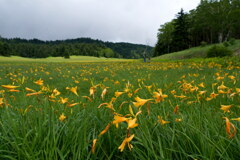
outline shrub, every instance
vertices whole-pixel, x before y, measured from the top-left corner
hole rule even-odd
[[[70,54],[67,52],[65,52],[63,57],[66,59],[70,59]]]
[[[207,57],[217,57],[232,56],[233,54],[233,52],[226,47],[222,45],[214,45],[214,46],[210,48],[207,52]]]
[[[200,43],[201,47],[205,47],[207,44],[207,42],[203,41]]]
[[[230,38],[229,43],[231,44],[229,45],[234,45],[236,40],[234,38]]]
[[[226,47],[230,46],[230,43],[227,41],[226,41],[222,44]]]

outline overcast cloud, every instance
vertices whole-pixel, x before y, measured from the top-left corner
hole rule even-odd
[[[47,40],[65,39],[83,37],[89,37],[106,41],[123,42],[128,42],[153,45],[155,44],[157,39],[156,37],[159,26],[173,19],[177,13],[182,8],[186,11],[193,9],[199,4],[200,0],[0,0],[0,36],[10,38],[17,37],[30,39],[35,38]]]

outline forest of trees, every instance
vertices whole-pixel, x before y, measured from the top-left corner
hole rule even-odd
[[[81,38],[64,40],[48,41],[44,41],[36,39],[27,40],[25,39],[15,38],[9,39],[0,37],[0,56],[10,56],[12,55],[24,57],[35,58],[56,57],[60,56],[63,57],[68,58],[72,55],[82,55],[87,56],[104,57],[111,58],[109,57],[120,58],[130,58],[132,59],[137,58],[141,58],[143,53],[145,52],[152,56],[153,51],[153,47],[148,46],[144,45],[127,43],[120,43],[104,42],[100,40],[96,40],[89,38]]]
[[[233,39],[240,39],[240,0],[201,0],[199,4],[196,9],[189,11],[189,13],[185,13],[183,9],[177,14],[175,19],[160,26],[158,34],[158,40],[154,50],[154,56],[158,56],[164,54],[178,51],[197,46],[202,45],[217,43],[221,43]]]

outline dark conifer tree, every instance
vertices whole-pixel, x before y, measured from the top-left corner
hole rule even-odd
[[[173,42],[172,46],[174,51],[178,51],[186,49],[189,47],[189,35],[188,31],[189,27],[187,18],[187,14],[186,13],[185,14],[183,9],[181,9],[181,10],[177,15],[175,20],[174,21],[174,27],[173,38]]]

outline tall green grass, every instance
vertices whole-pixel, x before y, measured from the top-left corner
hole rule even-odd
[[[221,94],[215,99],[208,101],[204,100],[213,92],[217,93],[217,87],[223,83],[234,92],[239,86],[239,65],[231,63],[232,59],[213,59],[208,61],[198,61],[186,62],[182,61],[158,63],[132,63],[128,62],[108,63],[54,63],[38,62],[20,63],[6,62],[0,64],[0,85],[12,84],[19,87],[20,92],[10,92],[6,89],[0,88],[6,92],[0,95],[8,105],[4,104],[0,107],[0,159],[25,159],[99,159],[238,159],[240,150],[239,131],[239,122],[231,121],[237,129],[237,133],[232,139],[228,138],[223,117],[235,118],[240,116],[239,101],[239,93],[231,98],[227,95]],[[131,142],[133,146],[132,152],[126,147],[122,153],[118,148],[127,134],[127,123],[121,123],[117,129],[113,124],[106,133],[99,137],[99,133],[112,121],[114,116],[112,111],[104,106],[97,108],[102,103],[109,102],[114,95],[115,91],[123,91],[127,84],[131,84],[130,90],[141,89],[131,97],[125,93],[116,99],[113,104],[116,113],[124,115],[129,114],[129,104],[133,107],[133,112],[137,113],[139,109],[133,106],[136,96],[146,99],[153,99],[153,92],[162,89],[163,94],[169,95],[163,102],[150,104],[150,116],[146,104],[141,107],[142,112],[137,118],[138,127],[131,129],[131,134],[136,134]],[[50,102],[48,97],[56,87],[62,94],[56,97],[56,102],[60,96],[80,104],[73,107],[68,107],[64,104]],[[202,81],[206,87],[198,89],[207,91],[206,95],[199,99],[198,92],[184,92],[180,89],[181,85],[179,81],[198,86]],[[38,91],[41,87],[33,83],[40,78],[44,80],[44,86],[48,86],[50,90],[38,96],[26,97],[25,86]],[[89,96],[90,86],[100,84],[96,91],[95,97],[92,102],[81,96]],[[221,105],[228,105],[233,104],[230,113],[220,110]],[[100,97],[102,90],[101,86],[109,87],[104,101]],[[78,86],[78,97],[65,88]],[[176,95],[186,94],[187,99],[175,98],[171,91],[176,90]],[[97,138],[95,154],[91,153],[92,141]],[[158,121],[158,116],[172,123],[161,125]],[[223,80],[216,80],[215,72],[222,76],[227,73]],[[67,117],[62,123],[58,118],[63,112]],[[237,78],[235,83],[229,79],[227,75],[233,75]],[[177,104],[179,107],[178,115],[172,112]],[[175,122],[175,118],[181,118],[182,122]],[[128,102],[119,108],[123,101]],[[151,85],[150,89],[145,87]],[[215,82],[216,86],[212,87]]]

